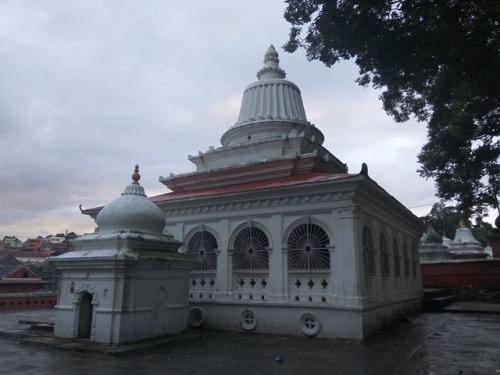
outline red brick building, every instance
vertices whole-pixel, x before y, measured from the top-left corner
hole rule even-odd
[[[57,300],[56,293],[43,292],[42,289],[47,283],[19,261],[13,256],[9,254],[0,254],[0,311],[6,310],[54,306]]]

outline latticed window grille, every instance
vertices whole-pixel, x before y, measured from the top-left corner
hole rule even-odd
[[[364,226],[362,234],[363,257],[364,263],[364,269],[365,273],[375,273],[375,253],[373,248],[373,244],[372,235],[370,229],[366,226]]]
[[[294,228],[288,239],[289,257],[289,269],[330,269],[330,256],[328,246],[330,242],[327,233],[319,226],[315,224],[301,224]]]
[[[400,255],[398,246],[397,241],[395,238],[393,241],[393,247],[394,267],[394,273],[396,276],[400,276]]]
[[[235,270],[250,269],[269,269],[269,256],[267,250],[269,246],[269,241],[265,233],[261,229],[254,227],[245,227],[237,235],[234,242],[233,267]]]
[[[379,242],[380,252],[381,269],[381,273],[387,275],[390,273],[390,265],[389,254],[386,240],[385,235],[381,233]]]
[[[215,251],[218,247],[217,241],[214,235],[207,231],[198,231],[192,235],[188,242],[187,249],[187,253],[192,257],[200,261],[200,263],[197,267],[198,270],[216,270],[217,266],[217,257]]]

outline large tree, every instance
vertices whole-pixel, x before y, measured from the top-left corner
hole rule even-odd
[[[363,86],[371,85],[383,90],[380,97],[385,111],[398,122],[404,122],[413,116],[419,121],[428,122],[428,140],[418,156],[421,176],[435,179],[438,197],[444,200],[454,200],[466,215],[483,213],[486,207],[496,207],[499,211],[500,171],[500,1],[480,0],[286,0],[285,19],[291,23],[290,39],[284,47],[286,51],[293,52],[300,47],[305,48],[309,60],[319,60],[329,67],[341,60],[354,59],[359,68],[358,83]]]

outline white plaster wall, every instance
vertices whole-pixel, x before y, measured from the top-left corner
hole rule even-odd
[[[297,328],[292,323],[295,315],[312,309],[329,322],[322,330],[324,337],[362,338],[377,331],[379,322],[394,321],[393,317],[406,315],[406,301],[416,301],[414,305],[419,306],[422,295],[419,268],[416,275],[405,276],[403,258],[400,265],[401,277],[395,277],[392,253],[392,239],[396,238],[399,245],[400,256],[403,257],[403,242],[407,242],[408,250],[420,235],[413,218],[378,190],[360,193],[355,186],[347,184],[341,190],[336,183],[314,187],[310,186],[237,194],[233,196],[215,197],[188,202],[174,202],[170,205],[160,206],[166,214],[167,229],[179,240],[185,240],[184,234],[202,224],[210,227],[219,242],[219,249],[216,285],[219,291],[209,299],[196,295],[190,300],[193,306],[201,304],[211,313],[207,314],[204,324],[210,328],[236,330],[241,329],[238,318],[242,302],[247,307],[264,311],[255,332],[297,335]],[[299,295],[299,303],[294,299],[297,295],[293,284],[297,275],[288,269],[286,243],[289,232],[297,223],[310,222],[320,225],[327,233],[330,239],[330,270],[319,275],[303,273],[304,280],[314,279],[315,285],[324,278],[328,281],[327,291],[306,290]],[[238,290],[233,280],[232,258],[228,251],[228,247],[241,226],[247,225],[249,220],[267,233],[270,245],[267,295],[262,291],[255,291],[250,299],[251,290]],[[364,273],[361,233],[364,225],[370,225],[376,254],[375,274],[369,280]],[[379,244],[380,232],[386,236],[390,261],[390,272],[388,278],[381,275]],[[253,273],[249,271],[247,277],[261,277],[262,271]],[[296,307],[304,302],[307,307]],[[217,323],[223,317],[224,325]]]
[[[56,307],[55,336],[73,338],[78,337],[78,320],[80,292],[93,294],[92,341],[113,344],[122,344],[162,335],[179,333],[186,328],[189,305],[189,274],[191,267],[159,261],[144,260],[107,262],[106,267],[99,263],[99,259],[95,259],[95,264],[88,259],[80,260],[76,258],[71,260],[69,267],[61,270],[60,291]]]
[[[313,314],[320,326],[318,333],[312,336],[327,338],[340,338],[361,340],[378,333],[385,327],[398,322],[404,317],[417,313],[420,308],[420,300],[412,300],[369,310],[326,307],[314,305],[310,306],[270,304],[255,304],[250,306],[246,304],[230,303],[219,304],[197,303],[192,306],[203,310],[203,320],[202,327],[212,329],[232,331],[245,331],[241,324],[241,312],[250,309],[255,315],[257,323],[254,329],[247,331],[264,334],[275,334],[295,336],[308,336],[302,331],[300,319],[303,314]]]

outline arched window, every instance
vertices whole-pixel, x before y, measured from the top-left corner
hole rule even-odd
[[[328,246],[330,242],[327,233],[319,225],[313,224],[301,224],[294,228],[290,234],[287,243],[289,250],[289,269],[301,269],[305,270],[316,269],[330,269],[330,256]]]
[[[409,258],[408,249],[405,241],[403,244],[403,254],[404,268],[405,276],[408,277],[409,277]]]
[[[187,249],[187,253],[192,257],[200,261],[200,263],[197,267],[197,270],[216,270],[217,266],[217,257],[215,251],[218,247],[217,241],[215,237],[211,232],[207,231],[198,231],[192,235],[188,242]]]
[[[388,249],[387,242],[384,234],[381,233],[379,242],[380,254],[381,269],[381,273],[387,276],[390,272],[389,254]]]
[[[412,258],[412,271],[413,277],[416,277],[417,275],[417,266],[419,262],[419,256],[415,246],[413,244],[411,248]]]
[[[364,261],[364,271],[367,273],[375,273],[375,256],[373,246],[373,242],[371,233],[370,229],[366,226],[364,226],[362,234],[363,259]]]
[[[266,249],[269,247],[269,241],[265,233],[261,229],[254,227],[245,227],[237,235],[234,242],[233,267],[235,270],[250,269],[269,269],[269,257]]]
[[[394,272],[395,276],[400,276],[400,255],[397,241],[394,237],[393,242],[393,247],[394,267]]]

